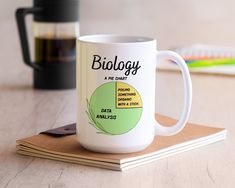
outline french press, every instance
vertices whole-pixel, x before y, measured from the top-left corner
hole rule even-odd
[[[16,10],[16,17],[22,51],[24,62],[28,65],[33,68],[33,79],[34,87],[40,89],[70,89],[76,87],[76,38],[79,34],[79,24],[78,7],[79,3],[78,0],[34,0],[33,7],[25,8],[20,8]],[[35,51],[34,56],[34,61],[31,60],[25,20],[25,16],[29,14],[33,14],[33,22],[34,44]]]

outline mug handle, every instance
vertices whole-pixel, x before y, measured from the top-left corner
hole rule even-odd
[[[23,61],[24,59],[25,64],[35,69],[40,70],[43,68],[41,66],[37,64],[32,62],[30,58],[29,44],[28,43],[27,33],[25,21],[25,16],[28,14],[34,14],[42,12],[42,8],[36,7],[33,7],[29,8],[21,8],[17,9],[15,14],[16,18],[17,25],[20,38],[20,42],[23,56]]]
[[[176,134],[182,130],[186,124],[187,121],[189,116],[191,107],[192,99],[192,87],[191,80],[190,76],[189,71],[185,62],[181,56],[176,53],[172,51],[158,51],[157,54],[157,60],[160,61],[166,60],[166,59],[174,61],[179,67],[182,73],[184,85],[184,105],[183,110],[179,119],[177,123],[174,125],[170,127],[167,127],[160,124],[159,124],[156,119],[155,130],[155,134],[158,135],[168,136]]]

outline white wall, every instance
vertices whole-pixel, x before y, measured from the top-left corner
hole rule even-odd
[[[188,45],[192,43],[207,43],[211,44],[235,46],[235,0],[81,0],[81,33],[84,34],[107,33],[128,34],[133,35],[143,35],[155,37],[158,39],[158,44],[160,48],[168,48],[180,45]]]
[[[158,38],[158,46],[161,48],[168,48],[181,45],[188,45],[192,43],[207,43],[211,44],[235,46],[235,0],[80,0],[81,14],[81,34],[111,33],[135,35],[144,35]],[[32,4],[32,0],[2,0],[0,3],[1,8],[0,17],[0,24],[6,21],[11,20],[14,25],[14,10],[20,6],[29,6]]]

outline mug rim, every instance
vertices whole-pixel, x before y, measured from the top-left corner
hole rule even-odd
[[[122,44],[144,44],[149,43],[156,42],[156,39],[149,37],[141,36],[129,35],[125,35],[107,34],[98,34],[94,35],[85,35],[77,37],[77,40],[84,43],[101,44]]]

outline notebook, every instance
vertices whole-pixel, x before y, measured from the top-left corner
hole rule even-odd
[[[209,45],[201,44],[196,44],[191,46],[179,48],[174,49],[174,51],[181,55],[187,63],[189,65],[190,62],[200,60],[201,62],[205,61],[205,64],[209,59],[209,61],[213,60],[215,61],[232,60],[232,63],[219,65],[209,66],[189,67],[190,72],[195,73],[217,74],[230,75],[235,75],[235,48],[231,47],[226,47]],[[177,65],[174,63],[170,61],[166,61],[164,62],[160,62],[157,67],[161,70],[176,71],[180,71]]]
[[[219,128],[199,125],[190,123],[188,123],[184,129],[178,134],[170,137],[156,136],[151,145],[144,150],[139,152],[123,154],[109,154],[92,152],[85,149],[78,142],[79,138],[75,135],[59,136],[53,136],[49,134],[41,134],[17,140],[17,153],[24,155],[72,163],[77,164],[90,166],[114,170],[122,171],[143,165],[174,155],[220,141],[225,139],[227,131],[223,128]],[[161,115],[157,115],[158,119],[164,124],[169,125],[175,122],[175,120],[171,118]],[[153,163],[153,165],[157,165],[157,163]]]

